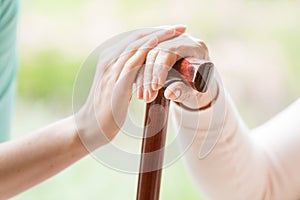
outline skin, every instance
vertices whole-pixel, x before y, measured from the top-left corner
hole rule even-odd
[[[140,30],[132,33],[118,44],[109,48],[101,56],[90,94],[85,104],[78,113],[18,139],[0,144],[0,199],[7,199],[43,181],[62,170],[86,155],[91,151],[104,145],[111,141],[119,131],[124,121],[130,100],[132,87],[135,81],[137,85],[137,97],[149,103],[156,97],[158,89],[164,86],[168,72],[176,61],[181,58],[190,56],[202,59],[209,60],[208,51],[204,42],[183,34],[185,27],[178,26],[176,27],[166,27],[162,29]],[[297,144],[299,133],[298,119],[295,111],[300,109],[300,101],[296,102],[286,110],[264,125],[257,128],[250,135],[228,98],[224,96],[226,103],[226,118],[223,124],[217,120],[212,123],[201,123],[201,126],[193,122],[193,112],[188,112],[186,119],[186,124],[179,124],[186,134],[179,141],[183,143],[188,140],[189,132],[197,131],[197,136],[186,155],[190,171],[200,187],[209,198],[220,199],[240,199],[248,195],[250,199],[297,199],[299,195],[299,189],[300,181],[297,175],[299,170]],[[217,81],[213,80],[209,87],[208,92],[203,94],[197,92],[181,82],[176,82],[167,87],[164,95],[170,100],[180,102],[192,109],[198,109],[206,106],[217,96],[218,86]],[[203,142],[203,135],[210,131],[213,135],[216,129],[223,131],[213,151],[204,159],[199,159],[199,149]],[[210,111],[201,114],[202,122],[210,119]],[[89,152],[84,146],[83,141],[90,143]],[[244,180],[248,180],[248,184],[239,184]],[[117,106],[118,112],[113,111]],[[219,97],[226,94],[219,93]],[[145,67],[140,67],[145,63]]]
[[[0,144],[0,199],[7,199],[22,192],[54,175],[83,157],[89,153],[81,141],[93,141],[91,150],[98,148],[106,144],[115,137],[124,121],[130,100],[132,87],[136,79],[137,74],[140,68],[147,58],[148,53],[158,45],[170,39],[175,38],[185,32],[185,26],[178,25],[160,28],[150,29],[145,29],[132,32],[129,36],[115,46],[113,55],[105,53],[100,57],[93,84],[85,104],[78,112],[73,115],[27,135],[21,138],[6,142]],[[118,104],[118,113],[116,117],[113,111],[113,105]],[[116,57],[120,59],[115,60]],[[112,104],[106,105],[111,102]]]
[[[183,34],[173,39],[162,42],[150,51],[147,56],[145,67],[140,70],[136,81],[138,90],[137,91],[137,97],[144,100],[146,102],[150,102],[154,100],[158,94],[158,90],[162,88],[166,80],[168,73],[176,62],[181,58],[190,57],[198,58],[204,60],[209,60],[208,49],[205,43],[201,40],[192,37],[186,34]],[[181,82],[176,82],[168,86],[164,94],[166,98],[176,102],[182,103],[192,109],[197,109],[208,105],[217,94],[217,84],[216,80],[213,80],[206,93],[200,93]]]

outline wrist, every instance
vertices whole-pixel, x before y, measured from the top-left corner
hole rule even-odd
[[[79,136],[79,134],[78,127],[77,127],[74,115],[72,115],[62,120],[62,121],[64,125],[63,126],[67,131],[70,138],[71,143],[72,142],[71,146],[72,152],[76,152],[77,155],[82,157],[89,153],[88,152]]]
[[[91,152],[95,150],[100,147],[105,145],[111,141],[111,138],[109,138],[110,134],[104,134],[108,132],[112,134],[112,130],[107,130],[105,126],[100,124],[99,123],[95,116],[91,114],[87,114],[86,112],[82,111],[80,111],[73,116],[76,129],[76,133],[79,140],[80,140],[81,144],[85,149],[86,151]]]

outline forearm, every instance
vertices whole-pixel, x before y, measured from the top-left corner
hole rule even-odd
[[[232,200],[239,199],[262,199],[264,194],[266,183],[266,174],[267,164],[264,151],[249,135],[249,130],[244,124],[227,95],[222,91],[220,91],[219,97],[212,107],[203,111],[197,112],[192,112],[184,110],[175,105],[173,108],[175,122],[176,121],[180,144],[183,148],[188,147],[185,156],[187,166],[199,187],[208,199],[228,199]]]
[[[271,161],[269,169],[271,175],[269,178],[272,185],[272,190],[269,191],[270,195],[270,199],[300,199],[300,178],[299,174],[300,164],[300,158],[299,154],[300,150],[300,126],[299,122],[300,104],[300,98],[284,110],[268,121],[252,131],[253,139],[258,143],[260,143],[268,154]]]
[[[54,175],[81,158],[88,153],[82,144],[77,134],[74,119],[73,117],[69,117],[46,127],[24,137],[4,143],[0,144],[0,193],[0,199],[6,199],[19,193],[37,184]]]

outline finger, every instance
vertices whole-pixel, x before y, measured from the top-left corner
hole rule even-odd
[[[159,52],[154,50],[148,53],[144,72],[144,86],[143,84],[144,92],[143,97],[146,102],[151,102],[157,95],[157,91],[152,89],[154,88],[158,88],[157,83],[158,85],[158,81],[156,76],[153,80],[152,73],[153,75],[153,69],[155,65],[154,63]],[[157,35],[156,35],[158,43],[159,43],[177,36],[181,34],[185,31],[185,27],[183,27],[179,26],[172,29],[167,29],[162,31],[161,33],[157,32]]]
[[[157,34],[158,43],[162,42],[166,40],[168,40],[174,37],[178,36],[182,34],[186,31],[186,26],[180,25],[176,25],[166,29],[162,29],[162,31],[161,32],[157,32],[156,36]]]
[[[152,83],[153,85],[152,78],[153,68],[155,60],[159,52],[156,50],[151,50],[148,54],[146,60],[145,68],[144,73],[143,87],[144,89],[144,99],[147,103],[148,102],[150,98],[148,97],[152,96],[151,93],[153,92],[151,88]]]
[[[158,56],[157,54],[153,67],[152,83],[153,81],[152,88],[154,90],[159,90],[164,84],[168,75],[168,73],[169,71],[176,62],[178,60],[178,56],[172,52],[164,51],[159,51]]]
[[[157,96],[158,95],[158,91],[153,91],[149,92],[148,90],[147,95],[149,96],[143,97],[145,102],[148,103],[152,102]],[[145,95],[145,90],[144,93]]]
[[[135,42],[125,51],[124,51],[120,57],[117,61],[114,67],[118,75],[121,71],[126,73],[129,70],[133,67],[135,67],[136,61],[139,60],[138,63],[141,61],[145,62],[147,53],[158,44],[158,43],[171,38],[177,36],[181,34],[185,31],[185,27],[181,26],[174,26],[168,29],[159,31],[152,34]],[[125,65],[126,62],[126,67]]]
[[[118,66],[121,72],[119,76],[116,80],[120,78],[123,78],[127,73],[131,73],[132,70],[138,69],[143,66],[145,59],[150,49],[152,49],[157,43],[156,37],[146,43],[130,57],[124,60],[124,58],[122,59],[124,63],[123,66]],[[122,65],[121,63],[120,65]]]
[[[139,29],[131,32],[137,32],[132,34],[131,35],[131,39],[127,39],[127,43],[128,45],[135,41],[136,41],[152,34],[163,31],[164,32],[168,31],[168,34],[173,34],[173,36],[179,35],[184,33],[186,31],[186,27],[185,25],[177,24],[179,25],[167,26],[160,26],[152,28],[147,28]],[[158,35],[163,36],[166,34],[162,34],[158,33]],[[164,40],[162,37],[161,39]],[[161,38],[157,38],[159,39]]]
[[[106,61],[110,61],[115,58],[114,63],[116,60],[126,48],[134,42],[138,40],[156,32],[161,31],[161,27],[155,27],[153,28],[145,28],[131,31],[123,33],[113,37],[101,45],[102,52],[101,50],[100,55],[100,59],[101,61],[104,57]],[[171,26],[167,27],[170,28],[170,27]]]
[[[125,53],[138,50],[140,47],[141,46],[149,40],[151,40],[155,38],[157,39],[157,43],[160,43],[164,41],[172,38],[184,33],[186,29],[186,27],[181,25],[177,25],[175,26],[169,27],[158,30],[142,37],[139,36],[136,40],[129,43],[125,50]]]
[[[180,25],[176,26],[170,27],[167,29],[163,29],[152,33],[144,37],[140,38],[133,42],[129,45],[126,48],[121,54],[116,63],[116,65],[117,71],[120,71],[125,62],[132,56],[136,53],[135,52],[141,48],[141,46],[148,49],[153,48],[159,43],[177,36],[183,33],[187,29],[183,26]],[[145,43],[151,43],[151,41],[154,42],[150,45],[145,47]]]
[[[187,40],[189,41],[190,45],[188,46],[183,46],[181,50],[180,48],[181,52],[185,55],[182,57],[186,57],[188,54],[188,56],[202,59],[207,60],[209,59],[208,52],[208,48],[204,42],[204,41],[199,39],[195,39],[194,37],[187,35]]]
[[[146,63],[144,81],[144,99],[146,102],[150,102],[154,100],[158,93],[157,91],[162,87],[165,81],[168,74],[168,72],[171,67],[176,61],[176,57],[164,51],[160,51],[154,50],[153,51],[154,56],[149,52]]]
[[[200,94],[200,93],[195,90],[194,91],[191,87],[180,81],[177,81],[168,86],[164,94],[166,98],[176,102],[183,103],[186,105],[188,105],[192,108],[197,108],[199,107],[198,102],[198,98]]]
[[[121,34],[113,38],[113,44],[116,44],[111,48],[115,48],[112,50],[116,50],[113,52],[119,52],[119,54],[120,54],[133,43],[139,40],[156,32],[158,32],[162,30],[164,28],[160,27],[155,27],[151,28],[144,28],[131,31]],[[172,28],[172,26],[165,26],[164,29],[168,29]],[[114,39],[115,38],[117,39]]]
[[[138,49],[149,40],[152,39],[148,36],[150,35],[162,31],[162,29],[158,27],[154,27],[156,28],[147,28],[136,30],[121,34],[113,38],[105,43],[102,48],[105,48],[104,52],[101,53],[101,57],[106,58],[105,60],[109,61],[109,64],[107,61],[106,64],[109,65],[118,66],[122,66],[126,60],[132,56],[135,52]],[[168,28],[171,29],[170,25]],[[118,63],[116,64],[112,65],[114,64],[112,63]],[[104,47],[109,46],[106,48]]]
[[[143,85],[144,69],[146,68],[142,67],[139,71],[136,78],[136,82],[137,96],[138,99],[143,99]]]
[[[209,50],[206,44],[203,40],[190,36],[191,39],[197,43],[200,47],[202,51],[202,59],[207,60],[209,60]]]

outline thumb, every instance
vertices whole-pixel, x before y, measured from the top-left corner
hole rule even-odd
[[[187,106],[191,108],[198,108],[202,106],[199,104],[199,100],[201,95],[201,93],[200,93],[184,83],[185,82],[180,81],[176,81],[168,86],[166,89],[164,94],[166,98],[176,102],[182,103]]]

